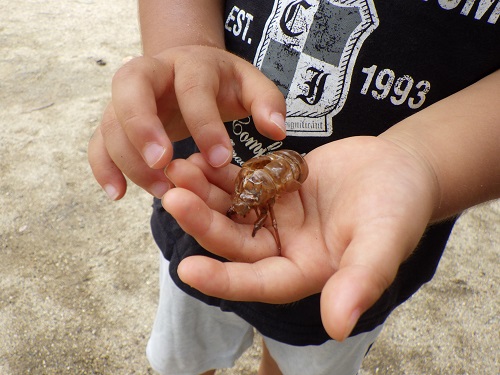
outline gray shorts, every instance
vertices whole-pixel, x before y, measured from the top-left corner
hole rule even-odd
[[[233,367],[236,361],[253,342],[254,328],[234,313],[221,311],[218,307],[210,306],[188,295],[179,289],[170,278],[168,270],[168,262],[160,254],[160,291],[159,306],[150,339],[147,346],[147,355],[153,369],[163,375],[196,375],[212,369]],[[274,340],[267,337],[263,337],[271,355],[277,363],[284,375],[301,375],[306,374],[323,375],[352,375],[356,374],[367,351],[382,329],[382,325],[373,330],[350,338],[341,343],[333,340],[318,346],[292,346]]]

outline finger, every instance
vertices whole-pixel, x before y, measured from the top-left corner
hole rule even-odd
[[[113,104],[117,117],[133,147],[137,150],[149,167],[154,168],[164,168],[172,157],[172,146],[162,123],[157,114],[156,100],[173,84],[173,71],[154,58],[139,57],[132,60],[119,69],[113,78],[112,87]]]
[[[273,82],[266,77],[256,68],[250,64],[250,68],[246,69],[237,76],[242,77],[242,101],[243,105],[252,116],[257,130],[266,137],[276,140],[281,140],[285,138],[286,134],[286,126],[285,122],[286,110],[286,105],[284,96]],[[240,70],[244,70],[242,64],[246,64],[246,62],[241,62],[236,66]]]
[[[185,122],[192,136],[200,151],[213,167],[220,167],[226,165],[230,162],[232,155],[232,148],[229,137],[225,128],[218,108],[217,99],[220,83],[220,78],[213,64],[200,64],[190,61],[186,61],[176,67],[175,91],[178,103]]]
[[[175,188],[165,194],[162,201],[163,206],[177,221],[184,231],[194,237],[199,244],[210,252],[231,260],[238,260],[246,262],[251,262],[271,256],[278,255],[278,251],[273,234],[265,228],[258,231],[256,235],[252,237],[253,225],[236,223],[221,213],[210,209],[202,199],[190,191],[180,188]]]
[[[240,168],[231,164],[221,168],[215,168],[209,165],[207,161],[198,152],[189,157],[188,160],[181,159],[177,159],[171,162],[165,170],[167,177],[175,186],[189,190],[201,198],[206,204],[210,208],[223,214],[227,214],[228,210],[232,204],[232,195],[234,188],[233,176]],[[242,217],[237,215],[230,218],[234,221],[246,224],[254,224],[257,218],[252,210],[249,214]],[[220,186],[224,187],[221,190]]]
[[[331,337],[339,341],[346,339],[352,331],[360,316],[376,302],[393,281],[401,264],[408,253],[406,244],[388,237],[384,239],[379,238],[375,241],[371,236],[361,236],[351,242],[342,258],[339,270],[327,281],[321,295],[321,310],[323,325]]]
[[[179,264],[178,273],[182,281],[205,294],[227,300],[248,301],[256,301],[279,304],[290,303],[320,291],[319,286],[310,282],[296,265],[286,258],[282,257],[269,257],[253,263],[220,262],[211,258],[200,256],[193,256],[185,259]]]
[[[116,118],[113,110],[113,106],[110,104],[104,113],[102,122],[100,127],[100,131],[106,152],[116,168],[129,178],[133,182],[147,191],[155,197],[161,198],[166,191],[172,186],[162,170],[150,169],[130,142]],[[120,197],[125,193],[124,189]],[[121,184],[115,187],[120,188]]]
[[[217,186],[229,194],[234,193],[235,185],[235,180],[241,168],[238,167],[232,164],[230,164],[222,168],[214,168],[198,153],[189,156],[189,161],[195,165],[201,170],[208,181],[213,184]]]
[[[126,191],[126,181],[122,173],[113,161],[106,150],[100,127],[98,127],[89,142],[88,149],[88,160],[94,176],[96,180],[106,193],[111,200],[117,200],[122,198]]]
[[[198,196],[212,209],[222,213],[226,213],[231,204],[231,198],[229,194],[207,180],[203,171],[195,164],[191,162],[192,158],[189,158],[189,160],[177,159],[170,163],[165,170],[165,172],[168,178],[175,186],[189,190]],[[203,157],[198,153],[199,159],[203,159]],[[209,166],[210,169],[219,170],[214,168]]]

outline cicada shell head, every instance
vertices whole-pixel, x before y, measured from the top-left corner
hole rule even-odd
[[[263,169],[250,170],[249,168],[244,166],[237,177],[235,183],[235,191],[232,196],[232,211],[240,216],[244,216],[252,209],[261,206],[276,195],[276,186],[271,176]]]

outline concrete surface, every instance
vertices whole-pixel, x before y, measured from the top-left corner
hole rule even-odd
[[[134,0],[99,1],[95,0],[58,1],[54,0],[0,0],[0,304],[0,374],[152,374],[144,354],[146,342],[155,311],[157,294],[157,252],[149,233],[150,196],[133,186],[122,202],[110,203],[93,180],[86,159],[87,142],[109,97],[111,77],[125,57],[141,53]],[[500,202],[496,201],[470,211],[462,217],[454,232],[436,278],[390,318],[385,330],[364,363],[362,374],[499,374],[499,296]],[[220,374],[255,374],[260,350],[258,342],[235,367]]]

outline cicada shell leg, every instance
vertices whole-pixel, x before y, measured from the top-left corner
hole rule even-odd
[[[254,237],[257,231],[262,228],[269,214],[270,214],[271,219],[274,232],[274,236],[279,252],[281,252],[281,243],[278,230],[277,221],[275,216],[273,206],[276,200],[272,199],[266,204],[260,207],[254,209],[257,215],[257,219],[255,223],[253,228],[252,237]]]
[[[231,218],[236,212],[234,208],[234,206],[232,206],[227,210],[226,215],[229,218]]]
[[[267,218],[268,214],[267,206],[263,206],[258,208],[256,206],[254,209],[255,211],[257,216],[257,220],[255,221],[254,226],[252,233],[252,237],[254,237],[257,231],[262,228]]]
[[[271,217],[272,223],[272,225],[274,229],[275,239],[278,249],[279,253],[281,253],[281,243],[278,230],[277,221],[275,216],[273,207],[274,201],[274,199],[272,202],[268,204],[268,209]]]

